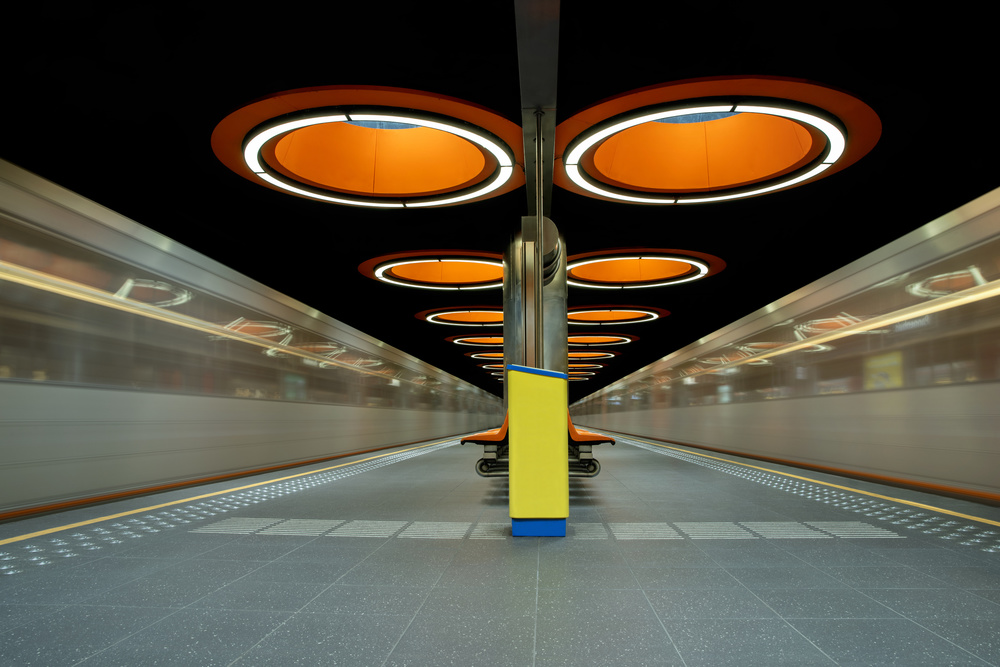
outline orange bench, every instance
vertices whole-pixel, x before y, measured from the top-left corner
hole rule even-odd
[[[508,433],[509,415],[505,414],[504,423],[499,427],[465,437],[460,440],[460,444],[472,443],[481,445],[485,448],[483,456],[476,464],[477,473],[483,476],[505,476],[509,474],[509,450]],[[567,412],[569,472],[570,476],[580,476],[589,477],[596,476],[600,470],[600,463],[593,458],[592,447],[601,444],[616,444],[615,438],[576,428],[573,424],[571,418]]]

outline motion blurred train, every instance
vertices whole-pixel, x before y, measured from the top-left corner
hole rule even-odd
[[[0,164],[0,518],[105,498],[481,430],[503,421],[502,400],[309,308],[125,218],[6,162]]]
[[[482,431],[503,422],[503,401],[313,310],[50,182],[0,161],[0,520],[44,509],[440,437]],[[995,191],[569,407],[575,424],[614,433],[630,434],[995,501],[1000,499],[1000,330],[1000,191]],[[594,476],[600,466],[578,448],[579,475]],[[478,472],[489,475],[496,463],[479,463]]]
[[[1000,190],[995,190],[813,283],[571,406],[574,421],[593,427],[995,503],[1000,501],[1000,262]]]

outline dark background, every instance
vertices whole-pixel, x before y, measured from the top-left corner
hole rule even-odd
[[[460,377],[499,393],[502,387],[445,337],[471,330],[420,322],[413,314],[436,307],[502,304],[499,290],[467,294],[394,288],[361,276],[357,265],[377,255],[420,248],[501,251],[527,209],[525,189],[477,203],[435,209],[380,211],[320,203],[272,191],[236,175],[220,163],[209,146],[213,129],[230,111],[275,92],[321,85],[378,85],[425,90],[483,105],[520,125],[520,104],[513,2],[402,3],[168,4],[111,8],[95,2],[6,9],[0,157],[60,184],[352,326]],[[884,125],[880,142],[861,162],[816,183],[752,199],[700,206],[658,207],[603,202],[554,188],[551,216],[566,237],[569,254],[634,246],[686,249],[720,256],[728,268],[707,280],[673,287],[630,291],[627,304],[668,309],[672,315],[653,323],[605,328],[639,336],[592,381],[571,384],[571,400],[581,397],[789,293],[999,185],[995,38],[984,14],[907,14],[877,3],[808,6],[713,3],[586,3],[562,2],[559,60],[558,117],[560,121],[605,98],[650,85],[705,76],[760,75],[801,78],[846,91],[873,107]],[[607,292],[570,288],[570,307],[608,303]]]

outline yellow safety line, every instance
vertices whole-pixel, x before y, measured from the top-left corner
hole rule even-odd
[[[448,438],[443,440],[398,451],[378,455],[355,461],[266,481],[196,496],[101,517],[26,534],[0,540],[0,546],[101,522],[181,504],[215,496],[227,494],[242,490],[271,484],[291,479],[315,474],[388,456],[434,446],[456,438]]]
[[[822,481],[776,470],[748,464],[662,444],[629,435],[629,438],[659,447],[693,455],[768,472],[825,486],[848,491],[912,506],[987,524],[1000,527],[1000,522],[908,500],[883,495],[863,490]]]

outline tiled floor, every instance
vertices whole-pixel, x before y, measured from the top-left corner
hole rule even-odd
[[[451,446],[384,458],[260,485],[307,469],[192,489],[0,525],[0,599],[0,665],[690,665],[933,665],[997,665],[1000,661],[1000,527],[788,476],[784,472],[998,521],[999,509],[749,461],[756,468],[657,447],[630,445],[624,438],[616,448],[601,447],[602,475],[592,480],[571,480],[571,514],[567,538],[511,538],[504,478],[479,479],[472,469],[479,449]],[[133,510],[137,512],[7,543],[8,538]]]

